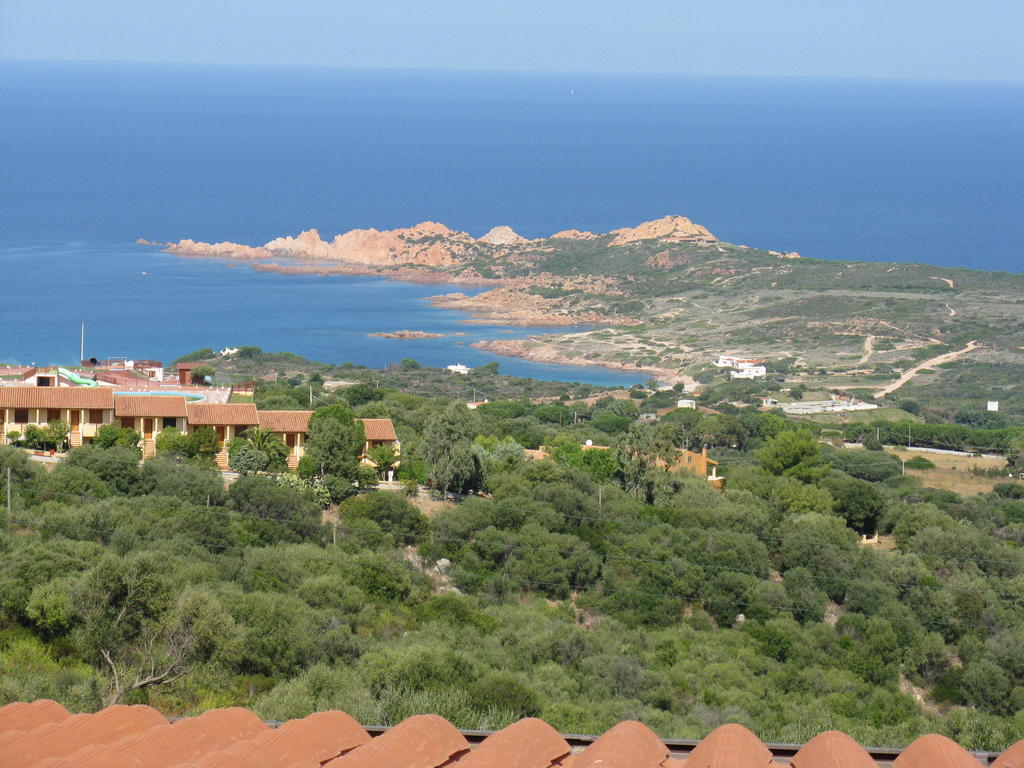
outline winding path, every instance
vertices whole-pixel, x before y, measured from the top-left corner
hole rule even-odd
[[[972,340],[962,349],[940,355],[925,361],[903,374],[900,378],[874,393],[873,397],[877,399],[894,392],[914,378],[921,370],[950,362],[964,355],[981,346],[976,340]]]
[[[862,365],[868,362],[874,353],[874,343],[877,336],[870,334],[864,338],[864,355],[858,360],[857,365]]]

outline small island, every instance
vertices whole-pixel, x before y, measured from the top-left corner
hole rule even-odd
[[[421,331],[407,330],[398,330],[390,332],[377,332],[365,334],[370,337],[393,339],[420,339],[443,338],[447,334]]]

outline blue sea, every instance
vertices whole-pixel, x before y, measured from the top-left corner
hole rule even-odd
[[[430,219],[478,235],[502,223],[531,238],[570,228],[604,231],[673,213],[686,215],[728,241],[829,259],[895,260],[1024,272],[1024,88],[1021,84],[255,68],[153,65],[0,62],[0,361],[70,362],[77,357],[79,322],[86,321],[89,355],[172,358],[198,347],[252,344],[325,360],[380,365],[410,356],[432,365],[479,364],[497,358],[469,348],[471,340],[523,335],[526,330],[465,325],[460,314],[429,307],[424,297],[449,289],[360,278],[274,275],[202,260],[182,260],[133,243],[136,239],[233,241],[254,244],[314,226],[326,237],[354,227],[394,228]],[[644,377],[592,368],[569,368],[498,358],[507,373],[605,383],[627,383]],[[402,328],[447,333],[443,340],[407,341],[367,338],[366,333]]]

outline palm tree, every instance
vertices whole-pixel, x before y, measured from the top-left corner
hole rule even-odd
[[[264,453],[268,458],[270,467],[279,467],[284,465],[290,452],[289,448],[279,436],[270,430],[258,427],[252,427],[245,431],[244,436],[252,447]]]

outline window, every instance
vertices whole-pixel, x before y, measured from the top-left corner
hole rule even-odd
[[[23,424],[28,422],[29,418],[28,413],[28,409],[15,409],[14,414],[14,419],[15,423]]]
[[[88,415],[88,422],[91,424],[103,424],[103,409],[90,409]]]
[[[131,417],[120,417],[120,424],[121,428],[135,429],[135,418]]]
[[[177,421],[175,417],[164,417],[162,420],[162,428],[175,428]]]
[[[60,409],[52,409],[47,409],[46,415],[47,413],[46,419],[48,423],[57,420],[61,418],[61,413]]]

